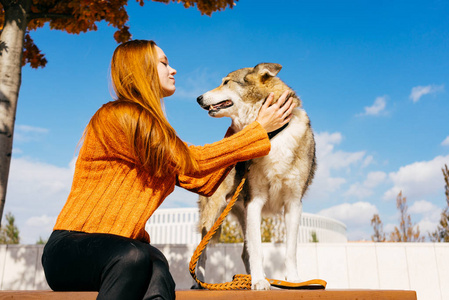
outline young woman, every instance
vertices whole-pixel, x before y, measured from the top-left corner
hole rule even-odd
[[[187,145],[178,138],[175,131],[165,118],[161,101],[175,92],[175,70],[169,66],[167,58],[162,50],[152,41],[135,40],[119,45],[114,53],[111,64],[111,76],[116,99],[102,106],[94,115],[86,128],[76,166],[71,191],[66,203],[58,217],[54,230],[44,249],[42,261],[47,281],[51,289],[59,291],[99,291],[98,299],[175,299],[175,284],[170,273],[167,261],[162,253],[150,244],[150,238],[145,229],[146,222],[177,185],[202,195],[212,195],[235,163],[269,154],[270,144],[267,133],[276,130],[288,122],[294,105],[283,95],[277,103],[270,105],[273,99],[271,94],[261,109],[256,121],[237,133],[228,130],[228,137],[218,142],[201,147]]]

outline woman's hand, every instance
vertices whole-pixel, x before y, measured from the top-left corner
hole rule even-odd
[[[271,104],[274,98],[274,94],[270,92],[270,94],[261,108],[259,112],[258,116],[256,120],[267,132],[271,132],[276,130],[280,128],[286,124],[290,121],[292,116],[291,114],[296,105],[293,103],[293,99],[290,97],[287,101],[287,96],[289,95],[290,91],[285,91],[276,103],[272,105]]]

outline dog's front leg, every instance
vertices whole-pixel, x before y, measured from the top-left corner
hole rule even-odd
[[[284,208],[285,210],[284,217],[285,215],[286,241],[286,258],[285,262],[286,270],[286,280],[293,282],[300,282],[297,269],[297,253],[298,233],[302,210],[302,203],[300,199],[296,199],[286,204]]]
[[[265,198],[259,196],[253,197],[247,206],[247,219],[246,236],[245,236],[249,257],[249,263],[251,271],[252,283],[252,290],[270,290],[270,283],[265,279],[265,275],[263,269],[263,256],[261,238],[261,232],[260,228],[261,224],[261,214],[263,206],[265,202]]]

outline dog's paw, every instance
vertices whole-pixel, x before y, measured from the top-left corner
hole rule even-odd
[[[266,279],[262,279],[254,282],[253,280],[252,285],[252,290],[269,290],[271,289],[271,285],[270,284]]]

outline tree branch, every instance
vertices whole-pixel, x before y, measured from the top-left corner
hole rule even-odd
[[[50,19],[65,18],[69,18],[74,17],[70,14],[66,14],[52,13],[31,13],[29,15],[28,14],[29,20],[38,19]]]
[[[0,0],[0,5],[1,3],[4,8],[11,5],[12,1],[13,0]]]
[[[49,11],[47,10],[53,9],[59,5],[63,0],[57,0],[53,2],[55,3],[49,3],[46,5],[42,5],[42,3],[38,2],[37,3],[33,3],[33,6],[38,9],[41,13],[44,11]]]

